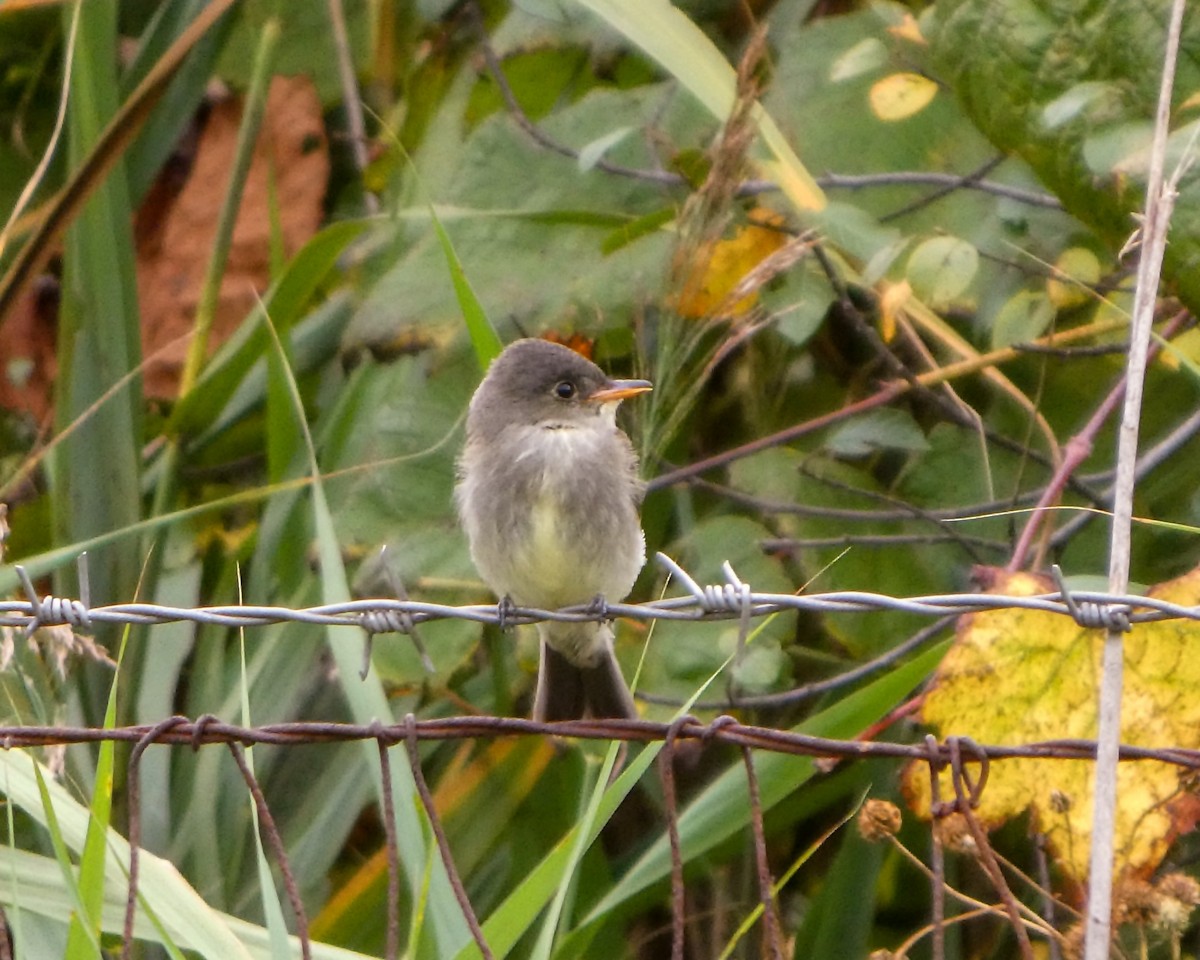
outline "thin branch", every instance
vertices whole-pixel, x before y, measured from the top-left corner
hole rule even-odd
[[[1197,409],[1139,457],[1135,472],[1135,486],[1143,481],[1145,477],[1175,454],[1182,447],[1193,440],[1200,431],[1200,409]],[[1074,516],[1057,530],[1050,539],[1051,548],[1059,548],[1067,542],[1084,526],[1100,515],[1087,511]],[[1111,506],[1114,487],[1110,486],[1102,494],[1101,506]]]
[[[959,182],[947,184],[931,193],[880,217],[880,222],[885,223],[918,211],[955,192],[963,187],[978,182],[1007,158],[1001,154],[991,158],[973,172],[962,178]]]
[[[856,190],[904,185],[945,187],[951,190],[971,189],[992,194],[1034,206],[1052,209],[1062,209],[1062,202],[1055,196],[982,179],[982,173],[978,170],[971,174],[964,175],[918,171],[900,171],[881,174],[858,175],[830,174],[817,178],[817,182],[824,188],[837,188]],[[997,164],[993,161],[983,168],[986,173]]]
[[[1007,567],[1009,571],[1019,570],[1024,566],[1035,538],[1049,515],[1047,508],[1057,503],[1075,470],[1091,456],[1096,436],[1125,396],[1129,373],[1121,375],[1082,428],[1065,444],[1063,459],[1022,531]],[[1186,321],[1189,315],[1180,311],[1164,328],[1161,335],[1163,339],[1155,342],[1149,349],[1144,362],[1149,363],[1161,349],[1163,340],[1169,339]]]

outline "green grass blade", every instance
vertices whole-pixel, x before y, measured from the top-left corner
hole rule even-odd
[[[312,484],[312,503],[323,603],[349,601],[351,594],[339,544],[321,478],[315,448],[306,423],[299,391],[291,372],[284,366],[287,382],[308,453]],[[392,722],[393,714],[381,681],[375,672],[360,679],[359,667],[365,638],[357,628],[326,627],[326,638],[353,718],[357,723]],[[425,884],[422,865],[430,854],[416,806],[410,800],[418,795],[411,770],[406,764],[392,764],[391,783],[395,804],[397,836],[406,882],[415,901]],[[446,869],[435,853],[436,864],[429,886],[429,917],[435,957],[451,956],[471,937],[450,884]],[[359,747],[370,756],[370,769],[378,769],[377,745],[367,740]],[[277,351],[282,355],[282,348],[272,326],[268,326]],[[409,955],[416,956],[420,945],[409,944]]]
[[[214,960],[236,960],[250,956],[217,913],[207,906],[170,863],[142,850],[139,888],[145,901],[163,921],[175,942]],[[92,811],[77,802],[62,785],[45,777],[39,764],[25,751],[0,752],[0,765],[10,801],[52,834],[60,864],[65,857],[68,869],[70,852],[79,853],[85,844]],[[125,869],[117,864],[128,864],[129,846],[125,839],[109,829],[108,840],[111,855],[106,868],[106,904],[115,898],[122,904],[119,915],[122,919],[125,893]],[[57,893],[59,907],[65,903],[68,911],[47,914],[65,921],[69,909],[79,909],[78,889],[69,868],[66,873],[49,884]],[[32,896],[28,886],[32,881],[31,873],[21,870],[25,896],[20,905],[43,905],[42,895]],[[120,930],[120,924],[113,925],[106,919],[105,930]],[[21,851],[0,850],[4,854],[32,856]]]
[[[290,953],[285,920],[263,841],[258,808],[253,796],[247,788],[247,798],[249,802],[255,843],[256,868],[259,882],[260,901],[266,921],[272,960],[288,960]],[[242,723],[248,727],[252,724],[248,693],[249,683],[247,678],[244,629],[239,634],[239,644],[241,677]],[[254,774],[253,746],[245,746],[244,757],[248,769]]]
[[[229,10],[236,0],[211,0],[156,63],[98,137],[84,161],[72,164],[74,170],[64,187],[49,205],[0,282],[0,319],[5,316],[49,256],[62,232],[79,214],[80,210],[106,178],[161,97],[171,79],[188,54],[214,23]],[[105,17],[107,8],[114,6],[110,0],[89,0],[81,9],[98,8],[97,17]],[[115,96],[116,79],[105,95]],[[116,57],[109,57],[101,63],[115,63]]]
[[[663,744],[655,743],[646,746],[612,784],[605,790],[585,831],[582,824],[572,829],[534,869],[525,880],[493,913],[482,926],[489,945],[497,958],[506,956],[535,921],[538,915],[554,897],[570,871],[577,845],[584,849],[595,841],[603,827],[659,754]],[[456,955],[455,960],[476,960],[481,956],[477,946],[472,942]]]
[[[202,33],[184,59],[126,154],[126,165],[130,192],[136,207],[140,204],[201,105],[222,44],[234,22],[234,15],[228,10],[215,25]],[[178,0],[158,7],[151,23],[139,38],[137,52],[125,71],[122,87],[132,95],[131,84],[139,84],[163,60],[171,46],[203,12],[209,0]]]
[[[731,111],[736,95],[736,73],[715,45],[687,15],[666,0],[576,0],[579,4],[603,19],[660,64],[719,120],[724,121]],[[823,192],[798,158],[772,118],[759,106],[754,109],[754,119],[763,142],[772,158],[762,161],[766,173],[776,181],[798,210],[820,211],[826,203]]]
[[[485,371],[490,363],[503,349],[503,344],[487,316],[466,275],[464,268],[455,251],[449,236],[431,205],[430,210],[431,218],[445,257],[457,299],[465,321],[481,370]]]
[[[942,642],[865,687],[853,693],[796,727],[796,732],[831,738],[851,738],[887,714],[939,663],[948,645]],[[694,860],[748,825],[745,773],[740,761],[705,789],[680,816],[679,828],[681,848],[685,864]],[[670,876],[670,853],[666,836],[649,848],[592,911],[585,922],[597,922],[642,891]],[[755,758],[764,812],[811,779],[815,769],[812,759],[780,754],[762,754]]]
[[[134,929],[136,939],[163,945],[174,960],[183,960],[182,948],[214,960],[270,960],[270,933],[262,926],[207,908],[197,895],[167,863],[143,852],[142,904],[148,908],[139,912]],[[60,867],[54,858],[8,847],[0,847],[0,872],[21,877],[22,890],[19,899],[6,887],[0,887],[0,903],[14,911],[9,915],[16,926],[23,911],[63,923],[75,905],[63,882]],[[125,907],[124,876],[115,865],[109,867],[101,926],[106,935],[121,933]],[[314,960],[374,960],[359,952],[315,942],[311,944]],[[47,780],[47,788],[59,813],[64,815],[64,805],[59,785]],[[119,846],[121,839],[114,837],[112,861],[128,857],[128,848]],[[289,937],[290,957],[299,956],[299,943],[295,937]],[[34,781],[31,768],[18,776]],[[16,766],[0,763],[9,774]],[[74,818],[76,814],[66,810],[64,820]],[[78,812],[86,817],[86,808],[78,807]]]
[[[802,866],[806,863],[847,823],[857,815],[866,797],[865,791],[859,798],[858,802],[836,823],[829,828],[796,857],[786,870],[772,886],[772,894],[776,897]],[[763,905],[759,902],[733,933],[717,960],[730,960],[740,942],[749,932],[762,916],[764,911]]]
[[[319,232],[296,254],[266,295],[253,320],[242,323],[232,337],[214,355],[197,381],[197,389],[179,402],[169,427],[172,432],[192,435],[205,428],[221,411],[214,410],[213,397],[228,398],[269,350],[270,336],[261,320],[264,314],[269,314],[278,331],[290,330],[334,267],[348,245],[361,235],[368,224],[358,221],[347,221],[332,224]]]
[[[531,960],[547,960],[551,957],[557,932],[571,886],[568,880],[574,878],[590,842],[586,839],[594,830],[601,803],[604,797],[603,786],[609,782],[621,747],[616,741],[610,743],[579,828],[575,833],[575,837],[565,869],[565,880],[559,884],[542,925]]]
[[[67,950],[68,960],[78,957],[92,958],[100,955],[99,939],[90,922],[79,920],[88,916],[88,909],[75,876],[68,849],[41,766],[35,763],[32,770],[35,775],[37,792],[43,814],[42,823],[49,834],[64,887],[69,899],[72,932],[78,931],[79,935],[74,944],[69,942]],[[89,815],[88,822],[90,827],[91,819]]]
[[[55,396],[57,429],[64,429],[139,361],[140,344],[132,230],[132,210],[120,165],[101,183],[65,235],[58,347],[59,371]],[[129,388],[100,409],[56,451],[53,508],[59,542],[80,539],[132,523],[140,517],[139,476],[142,431],[138,390]],[[103,0],[82,5],[68,116],[69,156],[72,169],[80,170],[117,108],[116,3]],[[136,553],[131,543],[101,552],[92,565],[93,599],[106,603],[132,594],[138,570]],[[96,719],[102,701],[85,703],[85,710]],[[64,8],[64,19],[74,11]]]
[[[280,22],[272,17],[263,25],[255,55],[251,86],[245,98],[243,114],[239,129],[230,179],[220,208],[212,250],[209,257],[196,311],[194,332],[180,380],[179,395],[186,396],[194,386],[205,358],[221,285],[232,242],[233,232],[266,106],[272,64],[281,33]]]
[[[79,883],[84,914],[73,916],[69,932],[66,956],[91,956],[87,948],[98,939],[101,927],[101,914],[105,894],[107,837],[110,826],[113,794],[115,742],[103,741],[99,747],[90,806],[91,811],[79,867]],[[120,669],[131,628],[126,627],[123,634],[104,718],[105,729],[115,728],[117,721],[117,703]]]

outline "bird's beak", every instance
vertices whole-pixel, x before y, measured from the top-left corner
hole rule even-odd
[[[594,392],[586,397],[586,401],[590,403],[600,403],[617,402],[653,389],[651,381],[629,379],[631,380],[611,380],[608,385]]]

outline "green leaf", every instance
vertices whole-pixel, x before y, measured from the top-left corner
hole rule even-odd
[[[993,349],[1000,349],[1014,344],[1031,342],[1043,334],[1054,320],[1056,311],[1053,304],[1045,293],[1022,290],[1013,295],[1002,307],[993,321],[991,343]]]
[[[626,139],[631,133],[635,132],[635,128],[631,126],[622,126],[587,144],[579,150],[578,165],[581,172],[588,172],[599,162],[612,147]]]
[[[899,408],[887,408],[870,412],[854,418],[832,431],[824,442],[825,448],[833,454],[852,458],[864,457],[876,452],[889,449],[913,452],[922,452],[929,449],[929,444],[922,430],[909,413]]]
[[[367,224],[357,221],[342,221],[324,228],[308,241],[289,263],[283,274],[276,280],[251,318],[247,318],[209,361],[199,379],[196,390],[183,399],[173,414],[172,428],[188,435],[194,434],[210,423],[220,414],[224,404],[257,362],[261,362],[270,345],[270,338],[261,321],[263,316],[270,316],[278,331],[287,331],[296,323],[349,244],[362,234]]]
[[[577,843],[585,847],[594,842],[603,826],[648,769],[661,750],[661,743],[645,746],[620,775],[605,791],[589,823],[589,830],[580,841],[577,828],[569,832],[482,925],[489,946],[497,958],[506,957],[559,889],[572,863]],[[472,942],[455,956],[455,960],[474,960],[481,956],[477,946]]]
[[[887,48],[878,37],[865,37],[835,59],[829,71],[829,79],[836,83],[851,79],[863,74],[873,72],[885,66],[888,60]]]
[[[428,857],[436,858],[428,893],[432,948],[437,956],[447,956],[469,939],[469,932],[440,857],[426,840],[416,806],[402,801],[394,805],[400,856],[414,901],[425,885],[422,866]],[[303,429],[309,453],[309,467],[312,478],[312,509],[319,563],[322,601],[327,604],[342,603],[352,599],[337,535],[298,390],[288,368],[284,365],[297,419]],[[364,638],[356,627],[326,626],[325,634],[352,717],[359,724],[390,723],[394,716],[381,682],[376,674],[359,675]],[[390,764],[392,796],[406,799],[416,796],[416,783],[407,764]],[[359,746],[368,757],[368,769],[377,769],[377,744],[366,740]],[[278,352],[283,352],[272,327],[272,338]],[[411,944],[410,954],[424,949],[421,944]]]
[[[102,183],[66,233],[63,258],[56,395],[56,427],[61,431],[82,415],[140,361],[139,316],[135,279],[131,203],[120,163]],[[52,493],[60,541],[76,541],[126,526],[138,519],[142,433],[140,404],[132,385],[104,403],[56,450],[56,481]],[[72,169],[80,166],[117,110],[116,3],[100,1],[81,5],[78,47],[71,79],[71,108],[68,112],[69,155]],[[133,594],[139,564],[133,544],[123,544],[92,555],[91,596],[96,603],[116,602]],[[87,712],[100,714],[104,696],[97,690]],[[62,16],[70,18],[73,8],[65,7]],[[64,595],[75,592],[60,583]]]
[[[1145,172],[1135,163],[1124,166],[1144,140],[1155,113],[1170,4],[1097,0],[1082,18],[1072,4],[996,3],[991,0],[945,0],[939,3],[935,29],[930,36],[934,69],[953,89],[977,128],[998,147],[1021,156],[1070,213],[1097,232],[1115,253],[1134,231],[1133,215],[1141,211],[1145,194]],[[1163,266],[1164,281],[1172,283],[1193,313],[1200,309],[1200,273],[1195,270],[1200,244],[1200,180],[1184,177],[1174,209],[1171,234]],[[1176,67],[1175,87],[1181,98],[1200,88],[1200,62],[1184,54]],[[1200,41],[1200,19],[1184,17],[1182,50],[1193,50]]]
[[[472,288],[448,234],[430,205],[432,222],[446,261],[457,300],[479,363],[480,371],[486,371],[491,362],[503,350],[503,344],[487,316],[486,312]]]
[[[140,857],[140,901],[137,934],[141,939],[153,935],[153,926],[147,923],[146,911],[164,923],[172,941],[213,960],[233,960],[251,957],[221,915],[209,908],[169,862],[143,851]],[[0,783],[11,801],[38,823],[60,837],[64,851],[80,853],[85,843],[92,812],[73,799],[65,788],[48,776],[26,751],[14,750],[0,753]],[[79,902],[57,867],[37,872],[31,867],[46,858],[5,847],[0,849],[0,858],[8,868],[15,862],[22,878],[22,898],[19,905],[62,921]],[[129,862],[129,843],[109,828],[105,842],[111,855],[106,861],[104,929],[113,933],[120,930],[127,886],[122,866]],[[11,891],[7,886],[0,886],[0,897],[7,898]]]
[[[906,270],[907,278],[917,296],[934,309],[944,309],[960,298],[975,278],[979,265],[979,253],[972,244],[954,237],[936,237],[919,244],[909,258]]]

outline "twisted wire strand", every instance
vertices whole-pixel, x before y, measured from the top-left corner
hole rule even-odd
[[[63,624],[86,630],[99,624],[157,625],[185,622],[208,625],[251,628],[291,622],[322,626],[356,626],[373,633],[403,631],[406,626],[454,618],[507,627],[544,621],[572,622],[595,621],[618,617],[636,620],[716,621],[765,616],[791,610],[819,613],[901,612],[939,617],[1012,609],[1040,611],[1076,618],[1076,614],[1058,592],[1026,596],[960,593],[901,598],[861,591],[845,591],[807,595],[740,592],[724,586],[704,589],[703,596],[682,596],[636,604],[608,603],[601,610],[590,604],[556,610],[494,605],[450,605],[412,600],[366,599],[302,608],[248,605],[181,607],[149,603],[120,603],[90,608],[79,600],[51,597],[0,601],[0,626],[24,629]],[[1152,597],[1075,590],[1070,595],[1076,605],[1123,609],[1130,624],[1177,619],[1200,620],[1200,606],[1187,606]],[[1084,626],[1104,625],[1084,608]]]
[[[745,724],[726,714],[706,722],[689,716],[673,723],[636,719],[588,719],[550,722],[512,717],[473,715],[416,720],[410,727],[406,722],[361,724],[330,721],[294,721],[248,726],[228,723],[211,716],[170,718],[159,723],[105,728],[77,726],[0,726],[0,749],[101,742],[105,741],[199,747],[212,744],[267,744],[277,746],[332,744],[371,740],[390,746],[404,742],[410,736],[422,742],[529,736],[645,743],[668,740],[720,741],[735,746],[805,757],[902,759],[952,764],[956,747],[949,741],[939,744],[932,737],[922,743],[825,738],[777,728]],[[1021,744],[970,744],[972,758],[983,762],[1019,758],[1060,759],[1095,759],[1096,741],[1085,739],[1057,739]],[[1200,770],[1200,749],[1122,745],[1119,758],[1126,762],[1158,761],[1193,770]]]

